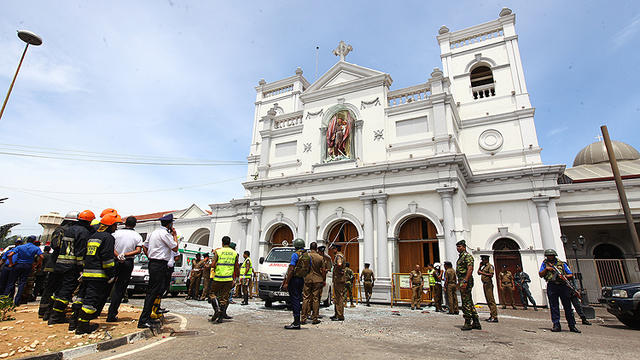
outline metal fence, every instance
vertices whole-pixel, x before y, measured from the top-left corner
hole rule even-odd
[[[392,287],[391,291],[392,295],[391,307],[394,303],[405,302],[412,302],[412,288],[409,280],[410,274],[408,273],[392,273]],[[425,284],[421,300],[421,304],[431,302],[433,297],[429,285],[428,275],[424,274],[423,279]]]
[[[583,285],[587,293],[590,303],[597,303],[598,299],[601,295],[601,287],[627,283],[640,282],[640,271],[636,259],[580,259],[579,262],[583,280]],[[572,271],[577,272],[577,264],[575,259],[568,259],[567,261]]]

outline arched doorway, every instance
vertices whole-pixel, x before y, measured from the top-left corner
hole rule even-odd
[[[358,232],[354,224],[347,220],[343,220],[335,223],[331,228],[328,234],[328,238],[324,241],[329,244],[341,245],[341,250],[345,256],[346,261],[350,263],[350,267],[355,273],[359,272],[359,251]]]
[[[414,269],[415,265],[417,264],[424,268],[428,264],[432,264],[436,262],[440,262],[440,258],[436,227],[430,220],[424,217],[414,217],[410,218],[400,225],[398,236],[399,266],[398,271],[402,273],[407,273]]]
[[[514,240],[507,238],[500,238],[493,243],[493,254],[496,279],[495,283],[497,287],[498,281],[497,277],[503,269],[503,266],[506,265],[508,271],[515,275],[517,265],[522,266],[521,256],[519,251],[520,249],[519,245]],[[517,305],[522,305],[518,289],[516,288],[514,283],[514,300]],[[498,288],[499,298],[499,303],[503,304],[502,293]]]
[[[205,228],[201,228],[201,229],[196,230],[191,236],[188,242],[204,246],[208,246],[209,242],[210,234],[210,230]]]
[[[611,244],[598,244],[593,250],[594,261],[596,265],[596,268],[601,287],[626,283],[626,277],[624,271],[624,264],[621,260],[624,258],[622,250],[616,246]]]
[[[272,232],[271,237],[269,243],[270,247],[283,246],[283,242],[287,241],[286,242],[287,246],[292,246],[293,238],[293,232],[286,224],[281,224]]]

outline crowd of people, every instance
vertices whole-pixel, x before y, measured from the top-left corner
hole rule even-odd
[[[106,322],[117,322],[119,309],[130,281],[135,256],[143,252],[148,258],[149,281],[142,311],[138,323],[139,329],[156,327],[165,311],[161,306],[162,297],[168,292],[175,262],[179,259],[178,240],[171,213],[159,219],[161,227],[155,230],[145,240],[134,230],[138,220],[131,216],[126,218],[123,228],[117,229],[122,220],[115,209],[104,209],[98,221],[91,210],[69,213],[53,233],[50,243],[42,251],[35,236],[28,237],[25,244],[18,240],[15,247],[4,253],[0,262],[0,289],[3,296],[13,296],[16,307],[42,294],[38,314],[51,325],[65,324],[77,334],[92,333],[99,325],[89,323],[99,315],[110,297]],[[334,307],[333,321],[344,321],[344,307],[348,300],[353,308],[353,285],[356,279],[339,245],[331,245],[334,254],[333,258],[325,253],[326,247],[313,242],[306,251],[304,239],[294,239],[294,249],[281,289],[289,292],[294,321],[285,329],[299,329],[309,318],[312,324],[320,324],[319,305],[323,289],[327,284],[327,275],[331,270]],[[242,261],[229,237],[224,235],[221,247],[208,254],[197,254],[189,275],[188,299],[209,300],[214,311],[209,321],[220,323],[232,318],[226,311],[235,291],[242,295],[242,305],[248,304],[255,273],[249,251],[243,252]],[[457,315],[461,308],[465,321],[462,330],[482,329],[472,298],[474,259],[466,250],[466,242],[462,240],[456,244],[459,255],[455,268],[451,262],[427,264],[425,272],[419,264],[409,273],[409,282],[412,290],[411,309],[421,309],[426,280],[434,311]],[[584,325],[590,325],[583,312],[572,280],[573,275],[567,264],[559,260],[554,249],[548,249],[538,275],[547,281],[547,293],[553,326],[552,331],[561,331],[559,301],[563,304],[570,331],[578,333],[572,307],[576,309]],[[538,308],[529,290],[530,276],[518,265],[514,276],[504,264],[497,276],[488,255],[482,255],[478,270],[490,316],[485,321],[498,323],[498,311],[494,297],[493,276],[497,278],[498,287],[503,299],[503,309],[509,306],[516,310],[512,292],[518,290],[525,311],[530,300],[535,312]],[[370,306],[375,276],[369,264],[365,264],[359,277],[364,289],[366,306]],[[71,317],[66,316],[67,307],[71,307]],[[462,301],[458,307],[458,290]]]

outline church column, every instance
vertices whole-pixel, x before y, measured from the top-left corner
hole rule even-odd
[[[363,202],[364,220],[364,263],[368,263],[373,265],[374,255],[374,234],[373,211],[373,199],[370,197],[360,198]]]
[[[214,247],[214,245],[215,237],[214,239],[215,233],[215,228],[217,219],[214,217],[212,217],[210,221],[209,228],[210,233],[208,242],[208,246],[213,247]]]
[[[262,214],[264,207],[255,205],[251,207],[252,213],[252,231],[251,244],[250,249],[251,255],[255,258],[260,256],[259,252],[260,246],[261,221]]]
[[[263,128],[260,132],[261,138],[260,151],[260,162],[258,168],[260,178],[265,178],[267,175],[268,167],[270,159],[269,159],[271,144],[271,132],[272,120],[276,114],[274,109],[269,109],[266,116],[262,117],[263,124]]]
[[[549,197],[537,197],[532,199],[536,206],[542,241],[543,246],[546,250],[550,248],[555,249],[555,244],[551,221],[550,218],[548,206],[549,202]]]
[[[309,242],[306,238],[306,212],[307,204],[305,203],[299,203],[295,205],[297,205],[298,211],[297,235],[297,237],[303,239],[308,244]]]
[[[314,201],[309,203],[309,214],[308,235],[309,243],[317,240],[317,233],[318,209],[319,201]]]
[[[443,224],[444,230],[445,254],[444,258],[455,263],[457,256],[456,241],[457,243],[454,227],[455,220],[453,208],[453,194],[456,189],[452,187],[438,188],[437,190],[441,197],[443,209]]]
[[[249,219],[243,216],[242,218],[237,219],[238,223],[240,224],[241,234],[240,239],[238,239],[237,245],[237,249],[238,253],[242,254],[245,250],[249,250],[251,251],[250,247],[248,245],[247,239],[247,235],[248,225]]]
[[[387,199],[388,195],[384,194],[384,195],[374,197],[377,203],[377,248],[378,252],[377,261],[375,265],[376,269],[376,274],[381,278],[386,279],[390,278],[388,251],[387,224]]]
[[[356,148],[354,152],[354,158],[358,158],[362,159],[363,146],[362,142],[363,136],[363,125],[364,121],[362,120],[356,120],[355,123],[356,130],[355,145]]]

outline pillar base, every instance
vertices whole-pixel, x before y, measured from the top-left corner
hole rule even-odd
[[[372,292],[371,303],[384,304],[391,304],[391,283],[390,279],[379,279],[377,278]],[[361,293],[362,297],[361,302],[365,303],[366,299],[364,297],[364,290],[361,283]]]

